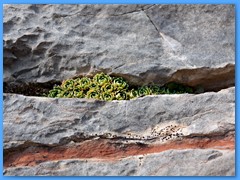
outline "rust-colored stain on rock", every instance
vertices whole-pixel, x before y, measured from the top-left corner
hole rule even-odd
[[[80,159],[96,158],[106,160],[115,160],[126,157],[130,156],[161,152],[172,149],[204,149],[208,148],[217,149],[226,149],[233,150],[235,147],[235,141],[233,136],[229,136],[224,138],[185,138],[181,140],[169,142],[170,143],[152,145],[138,144],[133,143],[127,144],[117,143],[113,141],[104,139],[90,140],[70,145],[51,147],[29,147],[24,149],[12,151],[4,151],[4,167],[31,166],[37,165],[42,162],[67,159],[71,159],[82,158]]]

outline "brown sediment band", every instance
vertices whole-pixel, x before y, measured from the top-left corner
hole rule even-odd
[[[58,160],[71,159],[86,159],[95,158],[105,160],[115,160],[130,156],[139,155],[162,152],[167,150],[196,149],[208,149],[206,148],[225,150],[234,150],[235,146],[235,139],[234,134],[226,137],[198,137],[186,138],[186,137],[181,140],[173,141],[168,143],[151,145],[135,143],[123,144],[125,143],[117,143],[112,140],[103,139],[93,140],[89,140],[79,143],[68,145],[57,146],[53,147],[44,146],[35,146],[27,147],[23,149],[4,150],[4,167],[30,166],[34,166],[43,162]]]

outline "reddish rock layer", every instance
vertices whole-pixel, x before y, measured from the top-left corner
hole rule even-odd
[[[33,166],[43,162],[56,160],[69,159],[82,158],[80,159],[96,158],[106,160],[115,160],[129,156],[140,155],[152,153],[156,153],[172,149],[197,149],[195,148],[204,149],[208,148],[217,149],[226,149],[233,150],[235,147],[235,140],[233,135],[227,137],[221,138],[185,138],[180,141],[175,141],[164,144],[153,145],[135,144],[123,144],[117,143],[112,140],[101,139],[97,140],[91,140],[85,141],[81,143],[77,143],[73,145],[69,145],[52,147],[43,147],[38,146],[34,147],[29,147],[24,149],[12,150],[13,151],[6,150],[4,153],[4,167],[29,166]]]

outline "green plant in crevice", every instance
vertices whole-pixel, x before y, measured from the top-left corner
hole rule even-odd
[[[110,76],[103,73],[98,73],[100,74],[96,74],[93,78],[93,81],[97,83],[97,84],[101,86],[107,83],[110,83],[112,79]]]
[[[76,98],[84,98],[85,96],[85,95],[84,91],[80,90],[81,89],[76,89],[74,92],[73,97]]]
[[[139,97],[139,95],[138,90],[132,89],[128,92],[127,91],[128,99],[131,99]]]
[[[95,89],[91,89],[87,92],[86,96],[87,98],[100,99],[100,95],[99,91],[98,91]]]
[[[123,90],[126,89],[124,90],[128,89],[129,86],[125,80],[121,77],[116,77],[118,78],[113,78],[113,85],[116,90]]]
[[[172,82],[168,83],[164,86],[152,85],[146,85],[139,87],[130,87],[126,80],[121,77],[112,77],[103,73],[97,73],[93,78],[85,77],[73,79],[66,80],[62,82],[62,84],[58,86],[54,86],[52,90],[49,90],[48,97],[67,98],[90,98],[108,101],[117,100],[127,100],[148,95],[169,94],[189,93],[193,93],[193,88],[176,83]]]
[[[143,86],[139,88],[138,91],[139,96],[151,95],[152,93],[152,91],[150,87],[146,86]]]
[[[100,89],[99,85],[95,82],[91,82],[90,86],[89,84],[89,89],[93,89],[98,90]]]
[[[155,85],[152,85],[148,87],[151,89],[152,94],[156,95],[159,94],[160,94],[160,92],[161,88],[159,86]]]
[[[111,84],[106,84],[108,83],[104,84],[101,88],[101,91],[104,92],[113,92],[114,90],[114,86]]]
[[[193,93],[193,89],[191,88],[178,83],[172,82],[169,83],[164,86],[169,90],[170,93],[174,94],[189,93]]]
[[[127,93],[124,91],[119,91],[117,92],[116,92],[115,96],[116,100],[127,100]]]
[[[48,97],[60,97],[61,92],[62,94],[63,89],[59,86],[54,86],[54,88],[53,89],[49,91]]]
[[[102,99],[100,100],[111,101],[115,99],[115,97],[114,93],[108,92],[102,92],[100,98]]]
[[[84,91],[84,90],[88,90],[91,84],[92,83],[90,78],[84,77],[80,79],[79,77],[76,81],[76,87]]]
[[[63,88],[64,88],[68,90],[72,90],[74,87],[74,80],[72,79],[67,80],[63,81],[62,85],[60,86]]]

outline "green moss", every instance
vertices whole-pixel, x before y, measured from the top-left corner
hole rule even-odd
[[[165,85],[164,86],[152,85],[147,86],[147,85],[140,87],[130,88],[129,84],[121,77],[112,77],[103,73],[99,73],[92,78],[84,77],[75,79],[71,79],[63,81],[61,85],[56,86],[51,90],[49,92],[47,96],[55,98],[55,97],[76,98],[90,98],[108,101],[117,100],[127,100],[148,95],[169,94],[193,93],[193,88],[177,83],[172,82]]]

